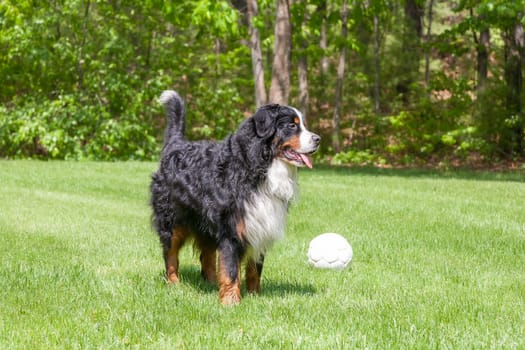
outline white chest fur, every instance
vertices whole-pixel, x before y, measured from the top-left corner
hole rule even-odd
[[[258,189],[245,204],[246,216],[245,215],[246,238],[253,250],[254,257],[257,258],[268,250],[276,240],[283,238],[285,229],[288,206],[295,196],[297,191],[297,168],[286,163],[280,160],[274,160],[269,169],[267,179]]]

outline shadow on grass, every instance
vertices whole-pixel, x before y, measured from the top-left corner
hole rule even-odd
[[[261,290],[261,296],[275,296],[298,295],[312,295],[317,292],[315,288],[312,284],[295,281],[281,281],[265,279],[263,275]],[[179,270],[179,275],[181,283],[187,284],[196,290],[202,293],[217,293],[219,287],[215,284],[211,284],[207,282],[202,278],[199,267],[194,265],[182,265]],[[242,291],[243,295],[247,295],[244,278],[242,276]],[[161,272],[165,282],[164,272]]]
[[[317,165],[314,171],[321,172],[329,177],[330,174],[339,175],[354,175],[377,176],[385,176],[413,178],[445,178],[466,180],[489,181],[525,182],[525,170],[494,171],[459,169],[444,170],[434,169],[428,169],[408,168],[392,169],[372,167],[351,167],[339,166]]]
[[[208,293],[217,293],[217,287],[215,284],[211,284],[205,281],[202,277],[200,272],[200,268],[196,265],[182,265],[179,269],[179,277],[180,283],[187,285],[199,292]],[[165,272],[164,269],[160,274],[163,282],[167,283]]]
[[[271,280],[267,280],[263,278],[262,285],[262,296],[278,296],[282,297],[288,295],[304,295],[304,296],[316,294],[317,292],[315,287],[311,284],[307,283],[303,283],[295,281],[291,282],[283,281]]]

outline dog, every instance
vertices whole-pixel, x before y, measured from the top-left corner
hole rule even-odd
[[[194,240],[194,246],[200,251],[201,273],[205,281],[219,284],[219,299],[222,304],[230,305],[239,303],[241,298],[240,262],[246,260],[245,275],[247,292],[259,294],[264,256],[275,241],[283,237],[288,208],[297,191],[297,167],[312,167],[311,155],[319,148],[320,136],[307,130],[302,114],[296,108],[275,104],[263,105],[253,115],[242,122],[235,133],[231,134],[220,142],[208,141],[187,141],[184,135],[185,125],[185,104],[175,91],[167,90],[161,94],[160,101],[165,107],[167,124],[159,168],[153,175],[150,188],[153,226],[159,236],[163,251],[167,280],[171,283],[179,283],[179,250],[190,237]]]

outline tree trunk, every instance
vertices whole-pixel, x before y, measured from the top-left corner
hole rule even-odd
[[[292,42],[291,37],[290,7],[289,0],[277,0],[275,31],[275,36],[274,55],[272,69],[272,78],[269,96],[269,102],[281,104],[285,105],[288,104],[290,85],[290,65],[291,46]]]
[[[298,69],[299,91],[299,107],[303,114],[304,119],[307,120],[309,102],[308,81],[308,74],[307,53],[308,43],[305,37],[302,35],[300,44],[301,46],[301,50],[299,54],[298,63]],[[305,26],[308,21],[307,11],[304,12],[302,23],[302,30]]]
[[[256,105],[258,107],[267,103],[267,96],[265,86],[261,46],[260,35],[258,29],[254,26],[253,21],[258,14],[258,9],[257,0],[247,0],[247,12],[249,29],[250,39],[250,44],[252,63],[254,81]]]
[[[299,90],[299,106],[305,120],[307,119],[309,102],[308,82],[307,69],[307,58],[305,53],[299,57],[298,68]]]
[[[354,22],[352,27],[356,29],[356,38],[363,48],[363,50],[358,51],[363,72],[370,83],[367,85],[367,92],[375,108],[377,100],[377,89],[379,86],[379,70],[376,69],[376,56],[379,60],[380,36],[380,32],[375,32],[378,28],[376,28],[374,21],[379,19],[377,15],[373,11],[378,9],[374,8],[371,8],[370,0],[367,0],[360,3],[355,7],[356,11],[362,12],[362,15],[353,16]],[[370,20],[369,13],[373,13],[372,27],[370,27]],[[370,48],[372,48],[372,52],[370,54]]]
[[[89,13],[91,4],[91,0],[87,0],[85,5],[83,22],[82,27],[82,37],[79,49],[77,68],[78,79],[77,84],[79,92],[83,89],[84,71],[84,47],[88,36],[87,33],[87,27],[89,18]]]
[[[321,64],[321,73],[324,77],[328,73],[329,65],[329,61],[326,52],[328,46],[327,41],[327,4],[326,0],[323,0],[318,6],[318,11],[322,13],[322,19],[320,31],[320,42],[319,44],[322,51]]]
[[[479,37],[478,39],[477,33],[473,30],[473,38],[476,45],[477,61],[477,95],[478,99],[482,97],[483,92],[486,82],[488,74],[488,70],[490,43],[490,30],[488,26],[484,28],[480,29]],[[481,22],[485,22],[483,16],[476,18]],[[470,13],[471,18],[474,19],[474,12],[471,8]]]
[[[433,17],[433,8],[434,0],[430,0],[429,3],[428,14],[427,18],[428,18],[427,30],[425,39],[427,44],[427,47],[425,51],[425,85],[428,89],[429,86],[430,78],[430,64],[431,52],[432,54],[431,48],[429,44],[431,39],[431,33]]]
[[[343,44],[341,49],[337,71],[337,78],[333,121],[332,142],[332,147],[336,153],[341,150],[340,131],[341,110],[342,100],[342,94],[346,55],[346,45],[348,14],[347,0],[343,0],[342,9],[342,16],[341,37]]]
[[[422,17],[424,12],[422,7],[419,5],[417,0],[406,0],[404,9],[405,17],[404,33],[402,37],[402,47],[401,68],[399,73],[400,79],[396,86],[398,93],[404,95],[409,92],[411,84],[416,80],[419,72],[420,50],[420,44],[422,33]]]
[[[319,48],[321,49],[321,53],[319,79],[319,84],[321,88],[316,88],[315,99],[315,104],[318,111],[325,105],[327,97],[326,89],[322,88],[327,85],[327,77],[329,69],[329,60],[327,54],[328,43],[327,36],[327,0],[321,0],[317,6],[316,11],[321,18],[320,31]]]
[[[483,92],[484,87],[485,87],[488,74],[489,53],[490,43],[490,31],[488,27],[480,32],[479,41],[477,44],[477,89],[478,95]]]
[[[420,38],[422,37],[422,23],[423,9],[421,5],[417,0],[405,0],[405,19],[410,30],[414,31],[417,37]]]
[[[374,101],[374,110],[377,115],[380,111],[380,66],[379,47],[380,43],[379,22],[379,18],[377,14],[374,14],[373,23],[374,21],[374,82],[374,87],[373,91]]]
[[[503,149],[510,157],[515,153],[523,155],[524,151],[523,146],[523,121],[521,100],[522,84],[523,79],[522,74],[523,53],[525,44],[524,30],[522,24],[517,24],[504,33],[505,50],[505,79],[507,86],[507,90],[506,105],[508,113],[507,122],[510,128],[510,133],[504,142]]]

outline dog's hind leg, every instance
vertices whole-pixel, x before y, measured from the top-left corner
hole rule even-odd
[[[260,293],[260,287],[262,270],[263,266],[264,256],[261,256],[259,260],[255,260],[252,256],[248,258],[246,264],[246,288],[249,293]]]
[[[174,228],[172,234],[171,239],[170,246],[164,248],[164,256],[166,268],[166,273],[168,282],[173,283],[179,283],[179,276],[178,272],[179,264],[179,259],[178,257],[180,248],[182,247],[186,239],[189,235],[189,230],[179,226]]]

